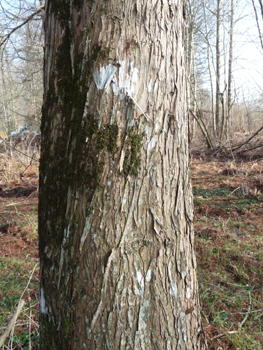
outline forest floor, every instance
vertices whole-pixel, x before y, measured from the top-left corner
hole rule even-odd
[[[198,262],[198,272],[204,334],[209,350],[225,350],[229,349],[242,350],[259,350],[263,348],[263,154],[244,154],[237,156],[223,150],[212,153],[193,147],[192,152],[192,179],[195,208],[196,253]],[[0,153],[0,335],[2,334],[15,311],[20,298],[24,299],[26,303],[17,320],[16,325],[2,349],[8,350],[38,350],[39,275],[37,226],[38,187],[38,175],[37,164],[32,164],[26,169],[26,161],[19,157],[11,161]]]
[[[238,350],[263,350],[263,344],[263,154],[243,155],[236,156],[222,152],[215,154],[192,151],[192,180],[195,209],[195,220],[196,250],[198,266],[198,274],[203,323],[203,327],[208,345],[208,349],[215,350],[233,349]]]
[[[28,161],[23,155],[12,156],[12,160],[2,152],[0,155],[0,335],[2,335],[14,313],[20,298],[26,301],[26,303],[18,318],[15,326],[5,344],[1,349],[13,349],[34,350],[38,349],[38,341],[39,287],[38,235],[37,230],[38,222],[37,218],[38,198],[38,164],[31,164],[27,169]]]

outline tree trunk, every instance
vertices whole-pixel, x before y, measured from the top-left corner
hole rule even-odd
[[[206,9],[206,5],[205,0],[203,0],[204,21],[205,25],[205,34],[206,50],[207,64],[209,75],[210,86],[211,92],[211,110],[212,114],[213,132],[215,136],[217,133],[216,121],[216,117],[214,107],[214,93],[213,80],[213,76],[211,67],[211,63],[210,52],[212,53],[209,36],[208,23],[208,21]],[[213,61],[213,55],[212,57],[212,63]]]
[[[220,99],[221,101],[220,94],[220,76],[221,78],[220,69],[220,34],[221,14],[221,8],[220,0],[217,0],[217,4],[216,21],[217,21],[216,28],[216,108],[215,112],[216,126],[216,131],[218,138],[220,135]]]
[[[192,191],[190,181],[186,99],[186,77],[183,42],[184,36],[183,1],[116,0],[106,1],[81,1],[47,0],[45,24],[44,99],[42,125],[42,150],[40,166],[39,245],[41,266],[40,307],[40,349],[68,349],[139,349],[201,349],[201,325],[194,244]]]
[[[188,110],[192,110],[195,115],[196,113],[196,92],[197,88],[196,77],[195,49],[195,35],[194,31],[195,13],[195,9],[192,0],[188,0],[187,7],[187,17],[188,25],[186,28],[186,37],[187,43],[186,48],[186,52],[187,60],[186,58],[187,74],[187,106]],[[195,124],[196,122],[190,113],[189,118],[189,138],[190,142],[194,137],[195,129]]]
[[[226,130],[226,138],[228,141],[229,135],[231,121],[231,117],[232,99],[232,82],[233,76],[232,72],[233,56],[233,37],[234,17],[234,0],[231,0],[230,19],[229,43],[229,53],[228,74],[228,83],[227,104],[227,109]]]

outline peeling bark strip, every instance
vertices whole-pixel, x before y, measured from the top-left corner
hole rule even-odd
[[[77,0],[47,0],[45,24],[44,96],[42,126],[42,150],[40,168],[39,247],[41,264],[40,345],[41,350],[82,349],[134,350],[149,349],[182,350],[201,349],[201,321],[198,301],[193,226],[193,205],[189,171],[187,136],[186,89],[184,54],[184,37],[183,0],[113,0],[109,1]]]

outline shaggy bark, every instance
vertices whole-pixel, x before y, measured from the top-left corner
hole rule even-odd
[[[183,1],[175,0],[156,1],[140,0],[82,1],[46,0],[45,28],[44,97],[42,127],[42,149],[40,169],[39,246],[41,264],[40,313],[40,349],[186,349],[201,349],[201,326],[194,245],[192,192],[190,180],[186,99],[186,79],[184,53],[184,36]]]

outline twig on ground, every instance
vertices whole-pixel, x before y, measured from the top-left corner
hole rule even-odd
[[[34,273],[36,269],[39,264],[38,262],[37,265],[36,263],[32,271],[26,286],[20,298],[20,300],[21,300],[24,294],[28,288],[29,285]]]
[[[29,285],[35,271],[39,263],[36,263],[32,271],[26,286],[19,300],[19,302],[16,311],[13,315],[10,321],[0,339],[0,348],[4,343],[4,342],[9,335],[13,328],[19,315],[20,314],[25,303],[25,300],[22,299],[24,294],[28,288]]]
[[[246,321],[250,312],[251,306],[251,294],[249,290],[249,305],[248,310],[243,320],[239,325],[239,330],[241,329],[243,325]]]
[[[22,299],[20,299],[18,304],[16,312],[13,315],[8,325],[5,330],[0,339],[0,347],[1,347],[6,339],[9,335],[14,326],[17,319],[25,303],[26,302]]]
[[[224,336],[228,334],[234,334],[239,332],[237,331],[228,331],[217,335],[212,338],[210,338],[211,341]]]
[[[208,325],[210,324],[210,323],[208,319],[208,318],[203,310],[201,310],[201,313],[204,317]]]
[[[7,204],[4,205],[5,207],[6,208],[14,206],[18,206],[23,205],[23,206],[29,204],[30,204],[30,202],[26,202],[25,201],[21,202],[14,202]],[[7,212],[5,211],[0,211],[0,214],[4,214]]]

